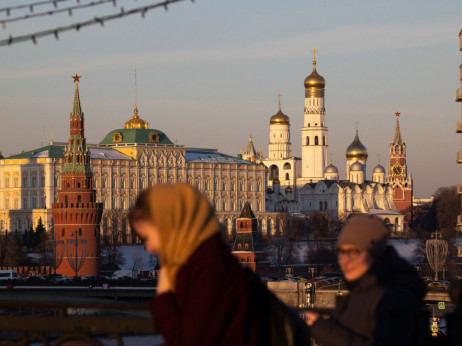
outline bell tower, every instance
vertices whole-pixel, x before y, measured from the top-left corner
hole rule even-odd
[[[76,74],[74,78],[75,88],[72,110],[70,116],[70,135],[64,151],[64,168],[62,176],[61,188],[58,192],[58,201],[52,205],[52,212],[54,223],[54,231],[56,239],[56,253],[57,273],[69,276],[76,276],[99,275],[100,265],[100,248],[99,244],[100,236],[100,222],[104,204],[96,202],[96,192],[93,187],[92,173],[90,163],[90,153],[86,145],[86,140],[84,134],[84,114],[81,109],[78,85],[81,77]]]
[[[406,160],[406,145],[401,136],[399,120],[400,112],[395,112],[396,120],[395,130],[393,140],[390,144],[390,149],[389,172],[388,182],[394,189],[394,204],[399,212],[404,213],[407,209],[412,208],[413,190],[412,178],[408,171]]]
[[[315,182],[324,179],[324,170],[327,165],[328,131],[325,120],[326,111],[325,110],[325,102],[324,95],[326,82],[324,78],[316,72],[316,60],[315,55],[317,51],[313,50],[314,57],[313,64],[313,72],[304,80],[305,92],[305,97],[304,120],[303,126],[301,130],[302,142],[302,175],[300,182],[304,184],[308,182]]]

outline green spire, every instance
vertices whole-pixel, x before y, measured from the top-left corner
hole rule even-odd
[[[87,148],[84,133],[84,124],[83,113],[81,109],[78,84],[80,76],[76,75],[76,77],[73,77],[76,84],[70,121],[70,134],[68,144],[65,148],[64,157],[64,174],[73,174],[77,173],[84,174],[91,174],[90,159],[90,153]]]
[[[77,82],[75,86],[75,91],[74,95],[73,104],[71,115],[71,117],[76,115],[83,116],[83,113],[81,109],[80,99],[78,86]]]

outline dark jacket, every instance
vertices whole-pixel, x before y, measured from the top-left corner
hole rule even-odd
[[[312,326],[313,337],[324,346],[369,345],[389,345],[398,346],[419,345],[419,341],[423,334],[422,309],[421,303],[426,291],[424,283],[414,268],[405,260],[398,255],[394,248],[390,246],[382,260],[377,263],[361,278],[350,284],[350,294],[343,296],[338,296],[336,307],[330,319],[318,319]]]
[[[193,254],[188,261],[178,272],[175,293],[166,293],[156,296],[151,304],[151,309],[156,325],[163,336],[167,345],[179,345],[183,346],[192,345],[257,345],[257,336],[256,321],[251,312],[249,301],[249,288],[244,270],[243,270],[219,235],[216,235],[202,244]]]

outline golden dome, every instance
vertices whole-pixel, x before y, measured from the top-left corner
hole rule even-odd
[[[279,95],[279,105],[278,112],[270,118],[270,124],[290,124],[290,117],[282,113],[281,109],[280,94]]]
[[[366,147],[360,142],[358,134],[358,132],[356,129],[356,133],[353,141],[347,148],[346,153],[346,157],[349,158],[354,158],[367,159],[368,155],[368,152]]]
[[[326,84],[325,80],[322,76],[317,73],[316,68],[316,61],[313,61],[313,70],[311,74],[309,76],[305,78],[304,85],[306,89],[311,88],[320,89],[324,89]]]
[[[132,119],[131,119],[125,123],[124,129],[148,129],[148,123],[145,121],[139,118],[138,111],[137,107],[135,106],[134,110],[134,114]]]

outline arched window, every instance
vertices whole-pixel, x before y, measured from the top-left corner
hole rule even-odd
[[[319,209],[322,210],[323,210],[323,203],[321,200],[319,203]]]
[[[78,202],[80,205],[81,201],[81,195],[78,195]]]
[[[285,171],[286,170],[290,170],[291,168],[291,167],[290,163],[286,162],[283,167]]]
[[[82,230],[80,227],[79,230],[78,235],[81,236],[82,236]]]
[[[286,173],[285,178],[285,180],[289,180],[289,173]]]
[[[243,228],[243,222],[240,222],[240,228]]]
[[[325,136],[323,136],[323,146],[325,146],[326,145]]]
[[[279,176],[279,170],[277,166],[276,165],[272,165],[270,168],[270,180],[273,180],[278,178]]]
[[[308,123],[308,127],[310,127],[310,125],[312,124]]]
[[[63,227],[62,232],[62,237],[66,236],[65,235],[65,230]]]
[[[310,145],[310,140],[308,135],[306,138],[306,144],[307,146]]]
[[[319,145],[319,143],[318,136],[315,136],[315,141],[314,145]]]
[[[65,203],[67,206],[68,202],[68,197],[69,196],[65,195]]]
[[[328,208],[328,202],[326,201],[324,201],[324,210],[327,210]]]

